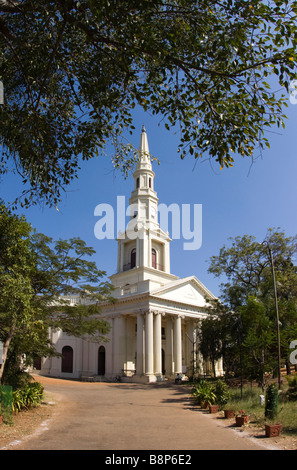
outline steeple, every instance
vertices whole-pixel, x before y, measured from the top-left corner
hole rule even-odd
[[[135,210],[140,220],[148,226],[152,224],[157,225],[157,212],[158,200],[156,192],[154,190],[154,180],[155,174],[152,169],[149,150],[148,140],[145,128],[143,125],[140,139],[139,152],[139,156],[135,171],[133,175],[134,181],[134,190],[132,191],[129,203],[131,207],[133,206],[131,217],[135,217]]]
[[[154,182],[155,174],[152,169],[149,150],[148,140],[145,128],[143,125],[140,141],[139,151],[139,156],[133,176],[134,184],[129,201],[130,215],[130,221],[127,227],[126,232],[121,234],[118,239],[118,260],[117,273],[111,277],[112,281],[116,287],[122,287],[128,285],[138,285],[137,290],[139,292],[141,282],[153,282],[154,285],[162,285],[177,277],[170,274],[170,252],[169,245],[171,241],[169,235],[160,228],[158,221],[158,199],[156,191],[154,189]]]
[[[139,157],[136,169],[152,169],[152,165],[151,164],[149,151],[148,140],[145,127],[143,124],[140,140],[139,151]]]

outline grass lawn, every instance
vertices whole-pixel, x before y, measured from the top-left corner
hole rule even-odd
[[[242,398],[241,396],[241,388],[234,388],[230,389],[231,393],[231,398],[225,408],[233,409],[237,413],[241,410],[250,415],[252,421],[257,423],[261,426],[268,422],[267,418],[265,416],[265,406],[261,404],[260,395],[266,395],[261,388],[255,386],[245,385],[242,391]],[[278,407],[278,413],[275,422],[281,423],[283,427],[281,432],[291,435],[297,436],[297,401],[288,401],[286,394],[288,388],[286,379],[284,377],[282,388],[279,394]]]

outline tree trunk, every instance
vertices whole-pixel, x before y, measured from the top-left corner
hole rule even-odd
[[[10,330],[3,345],[3,362],[0,369],[0,384],[2,381],[2,379],[6,361],[7,359],[8,350],[12,339],[13,338],[14,330],[15,330],[14,326],[15,325],[11,326]]]
[[[285,364],[286,366],[286,374],[289,375],[291,374],[291,365],[289,361],[287,359]]]
[[[216,366],[216,362],[213,358],[212,360],[212,366],[213,370],[214,378],[216,378],[216,369],[215,364]]]

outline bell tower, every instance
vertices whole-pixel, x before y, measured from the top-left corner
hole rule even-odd
[[[154,186],[155,174],[152,169],[152,165],[150,157],[147,134],[143,125],[140,139],[140,143],[138,153],[138,161],[133,175],[134,185],[129,201],[130,214],[130,220],[127,226],[125,233],[118,234],[118,254],[117,273],[110,277],[111,280],[116,287],[131,286],[143,281],[151,281],[156,287],[167,283],[178,278],[170,273],[170,239],[169,234],[164,232],[160,227],[158,221],[158,198]]]

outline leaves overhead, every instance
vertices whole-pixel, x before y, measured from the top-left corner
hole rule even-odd
[[[232,166],[235,156],[251,156],[256,147],[270,145],[264,134],[264,128],[283,125],[284,117],[282,108],[287,98],[286,94],[275,93],[269,82],[274,77],[275,88],[289,89],[290,81],[295,78],[297,34],[296,23],[297,1],[271,1],[267,2],[240,0],[203,1],[181,0],[125,0],[120,1],[94,0],[60,0],[39,2],[35,0],[1,0],[0,5],[0,78],[4,84],[5,104],[0,106],[2,156],[0,169],[3,174],[12,167],[19,173],[29,188],[24,203],[29,204],[42,198],[51,205],[61,198],[61,192],[78,174],[80,158],[87,160],[105,149],[108,142],[113,141],[115,145],[115,166],[126,155],[122,140],[134,131],[133,110],[137,105],[153,114],[159,115],[167,129],[179,129],[181,159],[189,154],[196,158],[208,156],[218,161],[220,166]]]

